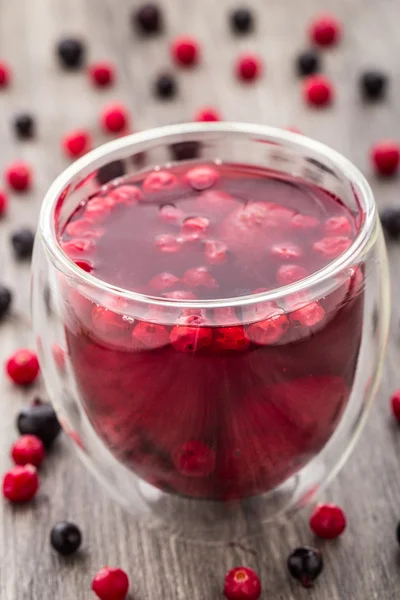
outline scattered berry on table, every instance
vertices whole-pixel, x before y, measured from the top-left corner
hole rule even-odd
[[[163,20],[161,11],[157,4],[149,3],[143,5],[132,13],[132,24],[139,33],[147,35],[156,34],[161,32],[163,28]]]
[[[9,288],[0,283],[0,320],[8,313],[12,303],[12,293]]]
[[[19,259],[26,259],[32,256],[33,249],[35,236],[33,231],[28,228],[20,228],[12,233],[11,238],[11,242],[15,255]]]
[[[26,502],[31,500],[36,494],[39,488],[39,480],[35,466],[29,464],[24,466],[17,466],[7,472],[3,479],[3,496],[11,502]]]
[[[397,390],[392,394],[391,399],[391,409],[394,416],[396,420],[400,423],[400,390]]]
[[[60,41],[57,46],[57,53],[60,64],[67,69],[79,69],[83,65],[85,56],[85,46],[80,39],[72,38],[68,38]]]
[[[338,42],[341,36],[341,23],[332,15],[327,14],[316,17],[310,24],[309,33],[311,41],[317,45],[326,47],[334,45]]]
[[[176,96],[178,89],[177,83],[175,77],[172,75],[167,73],[163,73],[156,78],[154,85],[154,91],[156,96],[163,99],[172,98]]]
[[[90,135],[87,131],[83,130],[76,130],[66,134],[62,140],[62,148],[65,154],[70,158],[75,158],[80,156],[84,154],[90,150],[92,144]]]
[[[9,68],[4,62],[0,61],[0,88],[4,88],[8,86],[11,80],[11,72]]]
[[[117,178],[124,176],[126,171],[124,163],[122,160],[116,160],[108,163],[99,168],[96,175],[96,179],[98,183],[102,185]]]
[[[5,170],[5,179],[10,187],[16,191],[20,192],[28,190],[31,186],[32,178],[32,172],[30,166],[26,162],[22,161],[15,161],[7,166]]]
[[[17,428],[21,435],[28,434],[35,435],[42,441],[46,448],[50,447],[60,433],[61,428],[55,412],[51,405],[36,401],[30,406],[23,409],[17,416]]]
[[[12,445],[11,454],[12,458],[17,465],[23,466],[29,464],[39,467],[45,457],[45,449],[42,441],[36,436],[28,434],[22,436]]]
[[[0,218],[6,213],[8,206],[8,199],[6,194],[4,191],[0,190]]]
[[[388,78],[386,74],[381,71],[375,70],[369,70],[362,73],[360,79],[360,85],[362,96],[367,100],[379,100],[385,96],[388,84]]]
[[[371,149],[371,159],[376,172],[381,175],[387,176],[391,176],[397,173],[400,161],[400,147],[397,142],[390,140],[377,142]]]
[[[296,59],[296,70],[299,76],[304,76],[313,75],[319,71],[321,66],[320,63],[320,58],[317,52],[313,50],[308,50],[299,54]]]
[[[36,353],[28,349],[18,349],[6,362],[6,371],[10,379],[15,383],[19,385],[28,385],[34,382],[38,376],[40,369],[38,359]]]
[[[127,574],[122,570],[118,568],[111,568],[107,566],[98,571],[92,582],[92,589],[101,600],[125,600],[129,589],[129,580]]]
[[[234,33],[241,34],[245,34],[251,32],[254,28],[254,18],[252,13],[249,9],[245,8],[239,8],[230,13],[230,22],[231,28]]]
[[[199,62],[200,50],[199,45],[197,41],[193,38],[189,36],[183,36],[175,39],[172,43],[171,48],[172,56],[174,60],[178,65],[185,66],[190,66],[194,65]]]
[[[189,141],[178,142],[170,145],[169,148],[171,155],[172,159],[178,161],[196,159],[199,155],[201,146],[199,142],[195,140],[192,141],[188,140]]]
[[[400,209],[393,208],[389,208],[384,210],[380,213],[380,217],[382,226],[385,233],[390,238],[396,240],[400,239]]]
[[[320,75],[313,75],[307,77],[304,81],[303,93],[306,101],[308,104],[316,106],[325,106],[331,103],[333,99],[334,93],[332,84],[327,77]]]
[[[197,122],[216,122],[221,121],[221,116],[219,112],[215,109],[212,107],[205,107],[197,111],[194,120]]]
[[[64,556],[70,555],[76,552],[81,545],[82,540],[82,536],[79,528],[73,523],[65,521],[60,521],[53,526],[50,533],[50,542],[53,548],[60,554]]]
[[[237,567],[226,573],[224,588],[224,595],[227,600],[258,600],[261,595],[262,589],[259,577],[255,571],[247,567]]]
[[[236,74],[239,79],[245,81],[249,82],[254,80],[258,78],[261,74],[262,70],[262,64],[261,59],[257,56],[253,54],[244,54],[237,59],[236,66]]]
[[[115,133],[119,133],[127,129],[129,121],[129,116],[127,108],[122,104],[112,104],[105,107],[102,112],[100,117],[101,123],[102,128],[107,132]]]
[[[29,139],[35,136],[35,123],[34,119],[31,114],[25,113],[20,114],[16,115],[13,121],[13,127],[17,138],[22,139]]]
[[[116,76],[114,64],[106,61],[99,61],[89,66],[88,71],[91,80],[94,85],[98,87],[106,87],[112,85],[115,81]]]
[[[310,528],[316,536],[326,539],[333,539],[341,535],[345,531],[346,525],[346,517],[344,511],[338,506],[334,504],[318,504],[315,508],[309,520]]]
[[[287,560],[287,565],[290,575],[295,579],[299,581],[304,588],[310,588],[321,573],[323,569],[323,560],[321,552],[317,549],[307,546],[296,548],[289,556]]]

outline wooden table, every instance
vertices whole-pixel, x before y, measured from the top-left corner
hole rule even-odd
[[[344,153],[369,175],[368,148],[378,138],[400,135],[400,76],[397,68],[400,51],[399,23],[400,7],[396,0],[301,0],[250,0],[246,3],[257,11],[257,32],[245,38],[234,38],[227,28],[227,11],[236,1],[194,0],[170,0],[165,3],[167,34],[151,41],[140,41],[130,28],[129,13],[138,0],[0,0],[0,57],[10,62],[13,69],[13,86],[0,93],[1,168],[16,157],[31,161],[35,172],[34,191],[12,199],[8,216],[0,223],[0,279],[16,291],[12,315],[0,327],[0,363],[17,347],[33,345],[29,324],[29,264],[15,262],[10,252],[9,233],[20,224],[35,225],[44,191],[66,164],[59,145],[62,133],[79,126],[90,128],[97,144],[102,142],[97,123],[99,111],[106,102],[116,99],[129,103],[137,130],[190,119],[197,108],[205,104],[217,105],[226,119],[257,122],[280,126],[297,125],[308,134]],[[193,544],[146,529],[122,511],[88,475],[65,439],[59,442],[42,472],[42,489],[33,505],[15,508],[0,502],[0,600],[70,600],[91,598],[90,585],[92,575],[104,564],[119,565],[129,571],[136,600],[206,600],[219,599],[225,571],[240,562],[253,567],[262,575],[265,600],[286,600],[309,597],[321,600],[391,600],[400,596],[400,573],[395,528],[400,515],[400,480],[399,469],[400,433],[389,416],[388,401],[391,390],[400,385],[398,332],[400,247],[389,247],[393,283],[393,316],[390,346],[379,397],[358,448],[325,497],[344,506],[349,520],[348,532],[339,543],[323,544],[327,568],[314,591],[305,592],[288,580],[284,561],[292,546],[312,542],[305,513],[240,546]],[[334,9],[344,23],[344,40],[337,49],[324,53],[324,68],[335,83],[337,95],[333,108],[317,111],[304,107],[293,68],[294,55],[307,44],[305,30],[309,18],[322,7]],[[55,60],[54,45],[61,36],[77,34],[86,39],[90,59],[112,59],[118,66],[119,78],[117,87],[100,93],[92,89],[83,73],[62,73]],[[161,103],[152,96],[150,82],[159,71],[169,67],[168,39],[189,31],[201,40],[204,50],[201,66],[191,71],[177,73],[181,93],[175,101]],[[16,436],[14,421],[16,413],[37,393],[44,393],[40,384],[27,391],[11,385],[2,374],[0,383],[1,421],[1,470],[9,468],[8,448]],[[77,522],[83,529],[85,541],[82,555],[66,560],[52,553],[48,540],[51,523],[66,518]],[[357,85],[360,70],[369,65],[382,67],[393,75],[388,101],[370,107],[360,103]],[[232,75],[234,56],[245,49],[258,51],[265,61],[265,77],[255,85],[241,86]],[[12,116],[19,110],[30,110],[39,120],[37,141],[15,142],[10,125]],[[399,181],[380,183],[370,176],[380,206],[397,205]]]

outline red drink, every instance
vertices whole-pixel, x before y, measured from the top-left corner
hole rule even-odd
[[[183,309],[173,323],[167,308],[150,305],[145,320],[124,317],[124,299],[115,299],[115,311],[92,302],[71,288],[65,324],[71,360],[84,407],[95,431],[117,458],[144,479],[166,491],[191,497],[226,500],[246,497],[271,490],[299,470],[325,446],[339,422],[352,388],[361,338],[363,303],[363,277],[361,269],[352,269],[330,294],[315,300],[306,291],[284,295],[280,302],[263,302],[229,309],[229,298],[242,297],[287,285],[317,272],[349,248],[357,232],[356,218],[340,201],[317,187],[279,178],[271,172],[235,165],[203,165],[150,172],[136,179],[107,185],[104,190],[79,207],[64,229],[61,241],[64,250],[79,266],[107,283],[146,295],[181,300],[225,299],[226,308]]]

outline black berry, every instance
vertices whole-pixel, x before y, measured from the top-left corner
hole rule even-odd
[[[68,38],[60,41],[57,47],[57,52],[60,63],[64,68],[71,69],[79,69],[83,65],[85,54],[85,49],[84,45],[81,40],[72,38]]]
[[[175,96],[177,92],[177,86],[175,78],[171,75],[167,74],[162,74],[156,79],[155,86],[155,93],[158,97],[166,99],[167,98],[171,98]]]
[[[80,530],[75,524],[66,521],[62,521],[55,524],[52,529],[50,535],[50,542],[53,548],[61,555],[66,556],[73,554],[79,549],[82,541],[82,536]]]
[[[30,114],[24,113],[20,113],[22,114],[17,115],[14,119],[13,125],[16,136],[21,139],[28,139],[34,137],[35,131],[35,123],[33,118]]]
[[[200,143],[196,141],[184,141],[169,145],[169,147],[172,159],[178,161],[196,159],[199,155],[200,147]]]
[[[142,6],[132,14],[132,23],[138,32],[147,35],[160,33],[163,28],[163,21],[161,12],[159,8],[156,4],[150,3]]]
[[[254,21],[252,13],[246,8],[242,8],[236,10],[231,13],[230,17],[230,21],[232,30],[236,33],[242,34],[250,32],[254,26]]]
[[[32,230],[28,228],[21,228],[13,232],[11,236],[11,243],[15,254],[17,258],[22,259],[30,258],[32,254],[34,242],[34,234]]]
[[[96,178],[99,184],[103,185],[114,179],[121,177],[125,174],[125,166],[123,160],[117,160],[108,163],[99,168],[97,172]]]
[[[399,522],[396,529],[396,538],[399,545],[400,545],[400,522]]]
[[[386,92],[388,82],[388,78],[383,72],[375,70],[370,70],[372,71],[367,71],[362,74],[360,80],[361,92],[364,98],[368,100],[377,100],[383,98]]]
[[[18,431],[22,434],[30,434],[35,435],[41,439],[44,445],[48,448],[50,447],[60,433],[61,428],[55,412],[51,405],[35,401],[31,406],[24,409],[17,415],[17,425]]]
[[[392,239],[396,240],[400,240],[400,209],[394,209],[390,208],[382,211],[380,215],[381,223],[384,231],[387,236]]]
[[[297,74],[301,76],[305,76],[310,75],[316,73],[320,70],[320,60],[319,56],[316,52],[312,50],[308,50],[303,52],[297,56],[296,63],[296,68]]]
[[[0,320],[7,314],[11,305],[12,301],[12,294],[10,290],[6,287],[4,285],[0,284]]]
[[[290,575],[301,583],[303,587],[308,588],[312,587],[314,581],[321,573],[323,569],[323,559],[320,551],[312,547],[304,546],[295,549],[289,556],[287,560],[287,565]]]

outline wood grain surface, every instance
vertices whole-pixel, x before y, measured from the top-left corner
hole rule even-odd
[[[0,364],[16,348],[33,345],[29,308],[29,263],[16,263],[11,254],[8,236],[17,225],[36,225],[41,200],[47,187],[66,165],[60,146],[61,135],[74,127],[89,127],[97,143],[103,142],[97,122],[100,109],[108,101],[121,100],[130,106],[136,130],[191,119],[196,109],[205,104],[216,105],[227,120],[241,120],[282,126],[297,125],[308,135],[326,143],[345,154],[370,177],[380,207],[399,204],[400,181],[378,182],[370,173],[368,149],[379,138],[400,136],[399,1],[387,0],[246,0],[257,14],[256,33],[239,39],[232,36],[227,25],[227,14],[238,0],[170,0],[162,2],[167,24],[164,36],[142,41],[131,31],[129,14],[139,0],[0,0],[0,57],[10,63],[14,74],[11,88],[0,91],[0,170],[11,160],[22,157],[33,164],[35,180],[33,192],[12,198],[8,215],[0,224],[0,280],[14,289],[15,299],[11,316],[0,325]],[[302,590],[287,578],[284,559],[293,546],[314,541],[308,528],[306,511],[253,539],[232,546],[189,543],[148,529],[123,512],[89,476],[65,438],[59,442],[42,471],[42,489],[33,504],[18,509],[0,501],[0,600],[83,600],[92,598],[90,586],[92,576],[103,564],[118,565],[130,572],[134,600],[219,600],[226,570],[242,562],[256,569],[262,577],[265,600],[289,600],[304,598],[323,600],[393,600],[400,597],[400,564],[394,529],[400,517],[400,431],[391,420],[387,405],[390,392],[399,385],[400,248],[394,245],[389,248],[393,288],[392,334],[381,389],[370,420],[352,457],[325,496],[345,507],[349,521],[348,531],[338,543],[323,544],[327,568],[313,591]],[[316,111],[304,106],[293,68],[294,55],[307,45],[306,24],[315,13],[325,9],[333,10],[344,23],[344,39],[336,49],[323,53],[324,69],[336,85],[336,99],[332,108]],[[62,73],[55,60],[54,45],[61,36],[80,35],[88,44],[88,60],[107,58],[118,65],[118,85],[102,92],[92,89],[84,73]],[[197,69],[178,72],[179,97],[171,102],[158,102],[152,95],[151,82],[159,71],[171,68],[167,42],[176,35],[191,32],[203,45],[203,59]],[[9,446],[16,437],[15,414],[37,393],[45,394],[40,384],[27,391],[13,386],[0,374],[0,460],[2,472],[10,466]],[[84,551],[69,560],[61,559],[51,550],[48,540],[51,523],[64,518],[77,522],[84,532]],[[392,75],[388,100],[372,106],[360,102],[357,84],[360,71],[367,66],[382,67]],[[241,86],[232,75],[234,59],[241,50],[257,51],[265,61],[265,76],[254,85]],[[30,110],[38,119],[38,136],[36,141],[16,142],[10,124],[13,115],[20,110]]]

